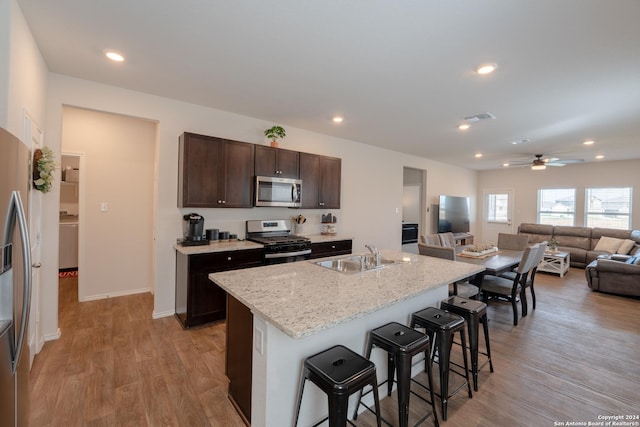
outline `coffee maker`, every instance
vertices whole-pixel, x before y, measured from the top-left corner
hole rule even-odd
[[[208,242],[204,236],[204,218],[200,215],[196,213],[191,213],[183,216],[183,238],[182,244],[187,245],[208,244]]]

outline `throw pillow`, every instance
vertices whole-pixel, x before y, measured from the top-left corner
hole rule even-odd
[[[602,236],[599,240],[594,250],[597,251],[601,251],[614,254],[623,243],[623,239],[614,238],[605,236]]]
[[[635,243],[634,241],[629,239],[625,239],[621,245],[617,250],[616,254],[629,254]]]

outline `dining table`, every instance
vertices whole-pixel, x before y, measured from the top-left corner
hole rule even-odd
[[[485,275],[494,275],[498,276],[501,274],[511,270],[519,264],[525,251],[504,249],[499,249],[494,253],[489,254],[479,257],[475,257],[465,256],[461,254],[465,246],[460,246],[456,248],[457,257],[455,261],[473,264],[484,267],[484,271],[477,274],[470,282],[476,285],[482,291],[482,280]]]

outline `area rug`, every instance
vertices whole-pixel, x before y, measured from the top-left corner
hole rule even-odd
[[[78,276],[78,272],[77,270],[73,270],[71,271],[60,271],[59,274],[59,278],[69,278],[76,277]]]

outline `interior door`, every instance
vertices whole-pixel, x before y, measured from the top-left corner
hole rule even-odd
[[[513,189],[497,189],[495,190],[485,190],[483,197],[483,208],[482,243],[489,244],[497,244],[498,236],[499,233],[515,233],[515,227],[512,220],[513,216]]]

